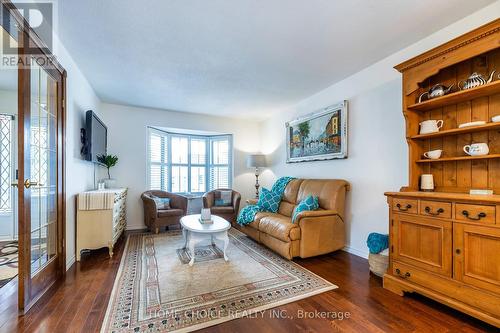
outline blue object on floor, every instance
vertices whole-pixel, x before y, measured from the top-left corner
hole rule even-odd
[[[367,240],[367,245],[371,254],[377,254],[388,248],[389,244],[389,239],[388,235],[376,233],[370,233]]]

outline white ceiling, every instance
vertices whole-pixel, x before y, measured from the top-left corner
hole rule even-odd
[[[236,117],[264,117],[299,101],[489,4],[494,0],[422,0],[418,1],[388,0],[153,0],[146,1],[127,0],[59,0],[59,33],[66,47],[89,80],[102,100],[106,102]]]

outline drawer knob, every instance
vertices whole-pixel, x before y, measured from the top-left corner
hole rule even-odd
[[[457,248],[455,251],[455,252],[457,255],[461,254],[461,250]]]
[[[427,214],[437,216],[443,213],[444,213],[444,209],[443,208],[439,208],[436,212],[432,212],[430,207],[428,206],[426,206],[425,209],[425,211]]]
[[[398,203],[396,206],[400,211],[407,211],[412,208],[412,205],[410,204],[408,204],[404,207],[400,206],[402,205]]]
[[[475,220],[476,221],[482,219],[480,218],[484,218],[488,215],[486,213],[482,212],[481,212],[475,217],[470,216],[470,214],[467,210],[463,210],[462,213],[465,217],[471,220]]]
[[[405,279],[410,277],[412,275],[408,272],[407,272],[403,275],[398,267],[396,270],[396,274],[400,277]]]

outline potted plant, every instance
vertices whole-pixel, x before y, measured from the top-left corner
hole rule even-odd
[[[97,156],[97,160],[101,163],[107,168],[108,177],[109,178],[104,180],[105,186],[107,188],[114,188],[116,184],[116,180],[111,178],[110,173],[110,168],[114,167],[117,163],[119,158],[115,155],[103,154]]]

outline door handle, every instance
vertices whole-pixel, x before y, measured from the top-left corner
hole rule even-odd
[[[35,186],[38,185],[38,182],[30,182],[29,178],[28,180],[27,178],[24,183],[25,188],[29,189],[31,186]]]
[[[13,187],[18,187],[18,182],[16,181],[17,182],[12,182],[11,185]]]

